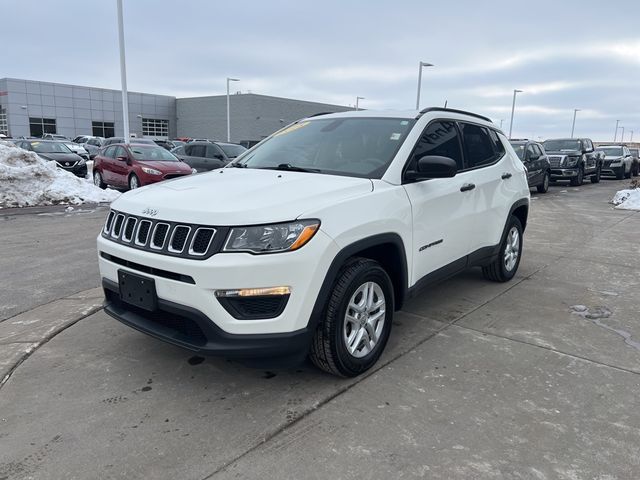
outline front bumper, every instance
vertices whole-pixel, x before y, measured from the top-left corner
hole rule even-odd
[[[612,164],[603,166],[603,168],[601,174],[607,176],[614,176],[618,175],[623,174],[625,173],[626,169],[624,164]]]
[[[63,170],[67,171],[77,176],[82,178],[86,177],[87,173],[87,166],[86,164],[71,166],[73,167],[67,167],[58,163],[57,162],[57,166]]]
[[[569,179],[578,175],[578,167],[574,168],[555,168],[551,170],[551,180],[556,180]]]
[[[168,303],[181,308],[200,312],[208,323],[225,334],[240,335],[286,334],[307,328],[315,302],[331,262],[338,252],[338,245],[320,229],[309,243],[297,251],[265,255],[252,255],[248,253],[217,253],[205,260],[200,260],[163,255],[130,247],[98,236],[99,268],[104,285],[118,285],[118,269],[154,279],[159,304]],[[278,315],[271,318],[238,319],[233,316],[214,295],[216,290],[277,287],[288,286],[291,292],[285,307]],[[119,308],[135,312],[135,308],[123,303]],[[107,298],[108,302],[115,304],[112,299]]]
[[[164,341],[199,353],[220,355],[228,357],[245,358],[292,358],[301,359],[306,355],[311,338],[311,329],[305,328],[293,332],[269,334],[230,334],[222,330],[206,315],[202,311],[159,298],[156,311],[150,312],[130,305],[120,300],[118,284],[103,278],[103,286],[105,294],[105,310],[110,316],[135,329]]]

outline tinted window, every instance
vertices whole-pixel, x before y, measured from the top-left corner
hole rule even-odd
[[[143,161],[170,161],[175,162],[180,161],[174,155],[162,147],[145,145],[131,145],[129,149],[132,155],[136,160]]]
[[[461,150],[458,132],[454,122],[448,121],[435,121],[428,125],[417,144],[412,158],[407,169],[409,171],[416,171],[416,164],[418,159],[426,155],[441,156],[448,157],[456,161],[459,170],[463,169],[462,155]]]
[[[224,157],[224,152],[216,145],[211,144],[206,147],[207,149],[206,157],[209,158],[219,158],[223,159]]]
[[[526,146],[526,144],[524,143],[511,143],[511,144],[519,159],[522,160],[524,159],[524,154]]]
[[[465,168],[474,168],[492,163],[499,157],[494,150],[494,143],[487,128],[478,125],[463,123],[461,121],[460,125],[464,147],[465,159]]]
[[[536,155],[540,156],[544,155],[544,154],[541,148],[538,144],[533,144],[534,151],[536,154]]]
[[[114,156],[115,151],[115,147],[111,146],[111,147],[106,148],[103,153],[104,156],[110,158],[115,158],[115,154]]]
[[[122,147],[120,146],[116,146],[113,151],[114,152],[113,156],[115,157],[113,158],[124,157],[128,157],[126,150]]]
[[[535,147],[531,144],[530,143],[527,147],[526,152],[526,159],[529,160],[534,157],[536,156],[534,148]]]
[[[190,146],[189,146],[187,151],[189,156],[200,157],[205,157],[206,150],[206,146],[204,145],[192,145]]]
[[[491,129],[488,129],[496,159],[502,157],[506,152],[503,144],[499,137],[497,132]]]
[[[70,149],[65,145],[61,143],[53,142],[31,142],[31,146],[34,151],[38,153],[66,153],[64,154],[72,153]]]

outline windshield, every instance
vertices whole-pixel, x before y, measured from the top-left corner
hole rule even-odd
[[[524,160],[524,156],[526,144],[522,143],[513,143],[511,144],[517,155],[520,160]]]
[[[618,157],[622,156],[622,148],[620,147],[605,147],[601,148],[598,148],[597,150],[605,153],[606,156],[611,156]]]
[[[548,140],[543,143],[543,145],[546,151],[557,151],[570,150],[574,151],[577,150],[581,150],[581,145],[579,140],[565,139],[566,140],[559,139],[561,140]]]
[[[250,168],[276,168],[283,165],[311,170],[315,172],[369,178],[381,178],[416,121],[412,119],[396,118],[338,118],[334,119],[315,119],[294,124],[278,132],[242,158],[241,163]]]
[[[130,151],[135,159],[141,161],[180,161],[173,154],[162,147],[146,145],[130,145]]]
[[[226,144],[217,144],[224,152],[229,158],[234,158],[238,156],[247,150],[246,148],[240,145]]]
[[[635,156],[638,157],[640,150],[637,148],[630,148],[630,153]]]
[[[32,142],[31,146],[34,151],[38,153],[66,153],[64,154],[72,153],[70,149],[65,145],[61,143],[53,142]]]

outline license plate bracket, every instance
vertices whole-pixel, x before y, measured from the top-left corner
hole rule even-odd
[[[148,311],[155,311],[157,308],[157,296],[154,279],[122,270],[118,270],[118,278],[120,299],[124,302]]]

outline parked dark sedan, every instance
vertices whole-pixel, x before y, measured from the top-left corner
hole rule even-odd
[[[183,146],[175,148],[171,152],[183,161],[199,172],[214,170],[225,166],[230,160],[219,145],[205,141],[203,142],[191,142]]]
[[[40,157],[49,161],[55,161],[59,167],[74,174],[79,177],[86,177],[87,173],[87,167],[85,159],[74,153],[63,143],[58,141],[31,139],[29,140],[20,140],[15,142],[17,146],[26,150],[34,152]]]
[[[539,143],[525,139],[519,140],[513,139],[510,142],[516,153],[527,169],[529,188],[536,187],[539,193],[544,193],[548,191],[550,181],[551,171],[550,163],[543,146]]]

